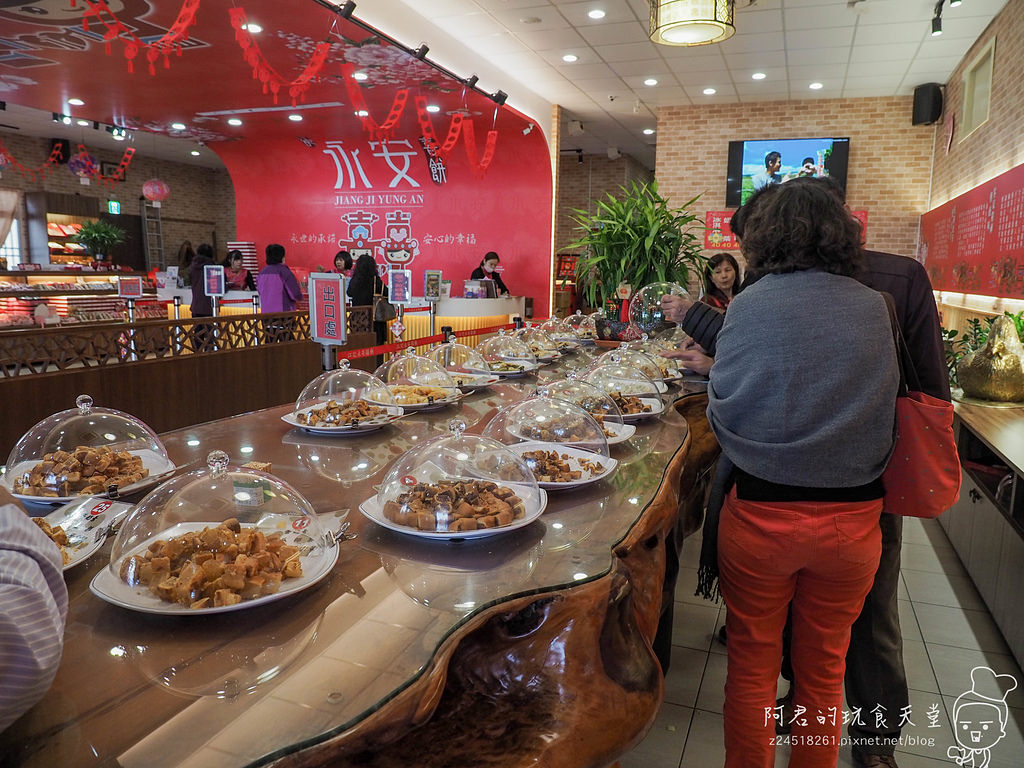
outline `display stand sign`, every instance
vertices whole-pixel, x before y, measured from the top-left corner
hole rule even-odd
[[[343,345],[347,339],[346,315],[344,299],[345,295],[345,276],[337,273],[311,273],[308,280],[309,298],[309,311],[311,323],[311,337],[313,341],[326,345]]]
[[[424,270],[424,298],[429,302],[438,302],[441,298],[442,274],[442,270]]]
[[[143,280],[139,275],[134,277],[122,277],[118,278],[118,297],[128,299],[140,299],[143,295]]]
[[[405,304],[410,302],[412,297],[411,292],[412,271],[404,269],[389,269],[388,294],[388,299],[391,304]]]
[[[226,283],[224,266],[218,265],[205,265],[203,269],[204,291],[206,296],[213,297],[223,297],[226,293]]]

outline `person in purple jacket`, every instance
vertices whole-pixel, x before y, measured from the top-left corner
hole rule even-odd
[[[283,263],[285,258],[285,248],[279,244],[273,243],[266,246],[266,265],[259,273],[257,279],[257,289],[259,294],[262,313],[290,312],[294,310],[298,301],[302,296],[301,289],[293,272]]]

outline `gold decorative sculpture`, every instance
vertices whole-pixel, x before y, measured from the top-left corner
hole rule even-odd
[[[1024,349],[1017,332],[1013,319],[1002,315],[994,320],[984,347],[963,357],[957,365],[957,378],[966,396],[986,400],[1005,402],[1024,401]]]

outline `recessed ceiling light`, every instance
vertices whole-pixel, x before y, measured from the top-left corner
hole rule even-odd
[[[643,134],[646,135],[652,135],[655,133],[655,129],[649,128],[645,128],[647,129],[643,129]]]
[[[654,86],[658,84],[658,80],[654,78],[648,78],[644,80],[644,85],[649,86]]]
[[[76,98],[68,98],[68,104],[74,106],[82,106],[86,103],[82,99]]]
[[[80,119],[76,121],[79,126],[88,126],[91,124],[89,120]]]
[[[561,57],[564,62],[571,63],[578,61],[578,56],[574,54],[566,54]]]
[[[242,120],[238,118],[229,118],[227,121],[228,124],[232,126],[242,126]]]
[[[431,104],[426,107],[426,110],[431,113],[436,113],[440,111],[440,106]]]
[[[112,139],[116,141],[124,141],[126,137],[122,134],[115,133],[113,134],[112,135]]]
[[[703,89],[703,94],[706,95],[713,95],[717,93],[716,89],[712,87],[708,87]]]
[[[257,34],[263,31],[263,27],[255,23],[250,22],[242,26],[244,30],[245,29],[252,34]]]
[[[367,110],[359,110],[354,113],[358,117],[367,117],[369,114]]]
[[[823,84],[820,82],[811,82],[808,87],[813,90],[819,90],[823,88]]]
[[[302,116],[298,114],[291,114],[287,116],[289,120],[295,122],[299,122],[303,120]]]
[[[526,17],[520,18],[520,22],[524,24],[536,24],[541,22],[543,20],[539,17],[535,16],[528,16]]]
[[[193,156],[199,156],[200,154],[199,150],[193,150],[189,153]]]
[[[72,123],[72,119],[70,115],[65,115],[61,117],[61,122],[66,125],[70,125]]]
[[[364,72],[356,72],[353,74],[353,78],[358,81],[364,81],[368,79],[368,75]]]
[[[186,129],[187,126],[183,123],[179,122],[171,123],[171,128],[178,131],[182,131]]]
[[[752,79],[757,80],[762,80],[766,78],[766,73],[760,72],[756,72],[751,75]]]
[[[598,9],[594,9],[588,12],[588,17],[595,20],[599,20],[604,18],[606,14],[604,10]]]

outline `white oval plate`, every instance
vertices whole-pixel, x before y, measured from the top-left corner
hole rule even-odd
[[[449,371],[449,373],[460,389],[471,390],[476,390],[485,388],[500,381],[501,377],[495,374],[475,373],[464,373]]]
[[[514,371],[488,370],[480,370],[473,368],[466,368],[471,372],[496,375],[502,378],[509,378],[522,376],[536,370],[540,367],[537,363],[522,363],[522,370]]]
[[[621,414],[624,423],[632,423],[657,416],[663,412],[665,408],[664,404],[660,398],[646,397],[640,397],[640,402],[651,406],[651,412],[636,413],[630,414],[625,413]]]
[[[527,526],[542,515],[547,505],[547,493],[541,488],[540,493],[540,506],[534,510],[527,510],[523,517],[506,526],[501,527],[462,532],[434,532],[415,529],[400,525],[385,517],[376,495],[371,497],[360,504],[359,509],[364,516],[383,527],[396,532],[421,538],[440,540],[452,540],[487,537],[515,530]]]
[[[417,412],[437,410],[456,402],[465,395],[461,390],[456,390],[457,394],[434,402],[410,404],[406,403],[399,405],[406,413],[411,412]],[[382,406],[386,405],[367,398],[366,402],[384,407]]]
[[[237,611],[272,602],[312,587],[330,573],[338,559],[339,547],[333,540],[328,547],[321,542],[313,546],[324,551],[316,557],[306,556],[302,558],[303,574],[300,578],[282,580],[280,589],[275,593],[232,605],[199,609],[195,609],[162,600],[156,596],[144,585],[130,586],[105,567],[93,578],[89,588],[97,597],[120,607],[144,613],[167,615],[204,615]],[[155,537],[165,539],[200,530],[204,527],[218,525],[213,522],[201,523],[181,523]],[[132,551],[129,555],[144,552],[148,545],[149,540]]]
[[[149,450],[136,450],[128,453],[142,457],[143,466],[149,470],[149,475],[136,483],[118,489],[118,493],[122,495],[134,492],[157,484],[167,475],[176,469],[173,462],[161,455]],[[88,494],[78,494],[71,496],[48,497],[21,494],[12,492],[14,478],[32,469],[39,462],[27,461],[16,465],[13,469],[9,468],[0,481],[5,489],[9,490],[16,499],[37,504],[65,504],[85,498]]]
[[[627,441],[636,433],[636,429],[635,425],[631,424],[606,421],[600,421],[604,428],[613,433],[612,437],[607,437],[607,441],[609,445],[616,445]]]
[[[335,425],[331,426],[323,425],[310,426],[299,421],[294,413],[286,414],[281,417],[282,420],[291,425],[313,434],[326,435],[356,435],[378,430],[399,419],[404,415],[403,407],[380,405],[379,407],[385,408],[387,413],[362,421],[355,425]],[[306,412],[322,406],[311,406]]]
[[[613,473],[619,462],[613,458],[607,458],[566,444],[532,441],[507,446],[511,450],[521,456],[528,451],[539,450],[556,451],[559,455],[564,454],[568,456],[566,462],[572,470],[578,470],[583,472],[584,476],[577,480],[565,482],[550,482],[537,480],[538,484],[542,489],[557,490],[576,488],[597,482]],[[588,475],[587,470],[583,470],[579,462],[581,458],[599,462],[604,466],[604,471],[595,475]]]
[[[51,526],[59,526],[65,531],[70,543],[64,547],[70,557],[63,567],[64,572],[85,561],[101,547],[112,526],[125,516],[134,506],[128,503],[109,500],[96,496],[82,497],[51,512],[42,518]]]

